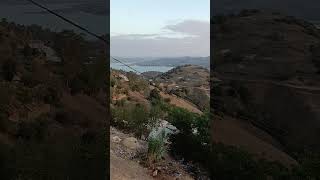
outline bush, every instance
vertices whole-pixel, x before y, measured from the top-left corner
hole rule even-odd
[[[171,99],[170,98],[166,98],[163,100],[167,103],[170,103],[171,101]]]
[[[54,105],[58,105],[60,102],[62,95],[63,91],[63,87],[61,85],[59,81],[54,80],[50,80],[40,86],[39,85],[36,89],[35,95],[39,100],[43,101],[48,104]]]
[[[147,81],[146,81],[137,75],[131,72],[130,72],[126,74],[128,75],[127,76],[129,80],[129,86],[132,91],[142,91],[147,89],[148,85]]]
[[[148,141],[148,161],[149,165],[153,165],[152,164],[160,161],[164,154],[166,150],[165,145],[165,133],[163,130],[162,133],[157,137],[150,137]]]
[[[32,121],[32,122],[21,121],[18,123],[18,127],[16,135],[17,138],[21,138],[25,140],[34,140],[41,141],[45,139],[47,134],[48,123],[49,123],[48,119],[44,116],[42,117],[41,117]]]
[[[149,96],[149,100],[153,101],[156,100],[161,100],[161,96],[159,91],[156,89],[152,89]]]
[[[132,104],[128,103],[125,105],[120,103],[121,101],[116,103],[116,107],[112,108],[111,107],[111,112],[112,118],[111,125],[134,133],[137,137],[141,137],[143,135],[148,135],[148,134],[151,130],[153,128],[159,123],[159,119],[163,118],[165,116],[165,112],[168,107],[160,101],[159,102],[158,104],[151,106],[151,109],[148,109],[142,105],[138,104]]]
[[[138,104],[133,107],[133,108],[130,112],[130,120],[128,121],[129,125],[129,128],[133,130],[137,137],[140,137],[147,134],[149,130],[147,129],[149,122],[149,118],[147,110],[142,106]]]

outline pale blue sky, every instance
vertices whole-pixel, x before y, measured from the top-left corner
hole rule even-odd
[[[111,0],[110,13],[110,21],[111,43],[110,45],[111,55],[117,56],[136,57],[148,56],[149,57],[163,56],[167,57],[172,56],[210,56],[210,0]]]
[[[186,20],[194,20],[209,21],[210,17],[210,0],[111,0],[110,16],[111,24],[111,35],[118,34],[148,34],[157,33],[161,32],[162,28],[168,24],[172,24]]]

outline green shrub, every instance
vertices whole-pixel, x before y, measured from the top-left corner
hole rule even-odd
[[[153,101],[156,100],[161,100],[162,99],[160,94],[159,90],[155,89],[152,89],[149,96],[149,100]]]
[[[136,136],[140,137],[147,134],[149,130],[147,129],[149,122],[149,118],[147,110],[142,105],[136,104],[130,111],[130,117],[131,117],[128,122],[129,124],[129,128],[133,130],[135,132]]]
[[[129,80],[129,86],[132,91],[142,91],[147,89],[148,85],[147,81],[146,81],[140,77],[138,75],[131,72],[127,73],[127,76]]]
[[[112,116],[111,125],[134,133],[137,137],[141,137],[141,135],[147,135],[153,127],[154,127],[159,123],[159,119],[163,118],[165,115],[165,110],[163,109],[167,108],[164,104],[160,103],[156,105],[151,106],[151,109],[147,109],[147,108],[139,104],[131,104],[128,102],[125,106],[118,102],[117,102],[114,108],[111,108],[111,114]]]
[[[160,161],[164,154],[166,150],[165,145],[165,133],[163,130],[162,133],[157,137],[150,137],[148,140],[148,161],[149,165],[153,165],[152,164]]]

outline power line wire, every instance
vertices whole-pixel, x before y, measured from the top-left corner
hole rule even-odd
[[[137,70],[133,68],[129,65],[126,64],[115,58],[111,56],[111,58],[124,65],[138,73],[138,74],[143,75],[142,73]]]
[[[107,40],[96,34],[83,27],[72,21],[66,18],[61,15],[60,15],[52,10],[38,3],[33,0],[25,0],[45,10],[61,19],[84,31],[100,40],[106,43],[107,43]],[[135,69],[129,65],[128,65],[120,60],[111,56],[111,58],[120,63],[131,69],[141,75],[144,76],[141,72]],[[190,102],[189,98],[186,97],[186,100],[187,98]]]
[[[84,31],[89,34],[106,43],[107,43],[107,40],[98,35],[83,27],[79,25],[71,20],[68,19],[57,13],[52,10],[51,10],[43,5],[40,4],[33,0],[25,0],[37,6],[38,7],[43,9],[47,11],[51,14],[52,14],[61,19]],[[123,62],[118,59],[115,58],[111,56],[111,58],[122,64],[138,73],[139,74],[143,75],[142,73]]]
[[[55,12],[44,6],[38,3],[33,0],[25,0],[45,10],[61,19],[67,22],[68,23],[73,24],[71,25],[75,26],[80,29],[93,36],[106,43],[107,43],[107,40],[96,34],[83,27],[72,21]]]

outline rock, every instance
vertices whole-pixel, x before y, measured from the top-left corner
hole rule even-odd
[[[127,138],[122,141],[122,144],[126,147],[130,149],[137,149],[139,148],[139,144],[137,139],[133,137],[128,137],[130,138]]]
[[[121,142],[121,138],[117,137],[119,136],[114,136],[113,138],[112,136],[112,141],[116,143],[117,143]]]
[[[157,170],[153,171],[152,177],[153,175],[153,177],[157,176],[158,172],[158,170]]]

